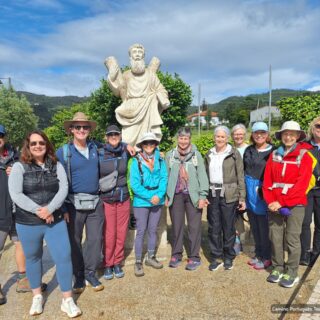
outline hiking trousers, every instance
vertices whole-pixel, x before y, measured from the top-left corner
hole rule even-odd
[[[302,225],[305,213],[305,207],[301,206],[290,208],[292,214],[286,217],[278,213],[268,212],[269,216],[269,236],[271,243],[271,257],[273,268],[281,273],[289,274],[292,277],[296,277],[297,275],[301,251],[300,236],[302,228]],[[286,263],[284,260],[284,250],[286,244],[288,252],[288,259]]]
[[[82,278],[89,273],[96,270],[101,260],[102,248],[102,235],[104,223],[104,213],[102,200],[101,199],[95,209],[96,210],[81,211],[77,211],[73,205],[68,202],[67,207],[70,217],[70,221],[68,225],[72,256],[73,274],[78,278]],[[85,227],[86,233],[85,250],[82,249],[83,228]]]

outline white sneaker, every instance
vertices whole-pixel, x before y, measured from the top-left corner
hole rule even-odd
[[[34,295],[32,305],[30,309],[29,314],[32,316],[41,314],[43,311],[43,296],[40,294]]]
[[[73,299],[72,297],[68,297],[70,298],[62,299],[61,310],[61,311],[66,312],[69,318],[73,318],[78,316],[82,314],[82,312],[79,307],[75,304]]]

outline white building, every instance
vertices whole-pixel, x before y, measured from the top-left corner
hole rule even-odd
[[[252,124],[258,121],[263,121],[269,118],[269,106],[265,106],[255,110],[251,111],[250,114],[250,124],[248,125],[252,126]],[[271,114],[273,118],[280,118],[281,116],[280,110],[276,107],[275,106],[271,106]]]
[[[197,113],[196,113],[189,115],[187,118],[188,124],[191,126],[195,126],[199,118],[199,114]],[[211,126],[216,126],[220,124],[221,124],[221,122],[216,112],[211,112],[211,116],[210,123]],[[205,126],[207,123],[206,119],[207,111],[204,111],[200,113],[200,120],[201,126]]]

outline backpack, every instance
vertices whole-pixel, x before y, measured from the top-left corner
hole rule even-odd
[[[169,169],[171,169],[174,163],[174,162],[178,162],[175,160],[174,154],[174,152],[176,149],[175,147],[174,151],[173,149],[170,155],[169,162]],[[192,165],[193,164],[196,168],[198,165],[198,159],[196,155],[196,153],[194,150],[191,158]]]

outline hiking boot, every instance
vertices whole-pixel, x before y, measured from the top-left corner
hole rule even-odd
[[[120,278],[124,277],[124,272],[121,266],[122,265],[115,265],[114,268],[114,273],[116,278]]]
[[[173,257],[170,259],[169,266],[169,267],[173,268],[177,268],[180,264],[181,265],[182,262],[181,259],[175,258],[177,257]]]
[[[70,298],[62,299],[61,310],[61,311],[66,312],[69,318],[74,318],[82,314],[82,312],[78,306],[75,303],[72,297],[68,297]]]
[[[22,293],[31,292],[32,290],[30,286],[30,285],[29,281],[27,277],[23,277],[25,278],[18,278],[17,281],[16,292],[18,293]],[[47,287],[47,284],[45,283],[41,283],[41,290],[42,292],[46,291]]]
[[[289,288],[293,287],[297,282],[298,284],[299,278],[300,277],[291,277],[290,275],[286,274],[284,274],[280,281],[280,284],[282,287]]]
[[[222,263],[217,261],[218,260],[213,260],[209,266],[209,270],[211,271],[215,271],[219,269],[222,265]]]
[[[233,269],[233,260],[229,259],[225,259],[224,262],[224,268],[225,270],[229,270]]]
[[[271,260],[259,260],[253,267],[254,269],[259,270],[263,270],[271,266],[272,265]]]
[[[113,279],[114,278],[113,269],[112,267],[106,267],[104,270],[104,279],[109,280]]]
[[[185,269],[189,271],[194,271],[201,265],[201,261],[197,261],[190,259],[189,258],[186,266]]]
[[[134,270],[135,276],[140,277],[144,276],[144,272],[142,262],[136,262],[134,268]]]
[[[81,294],[85,289],[85,282],[83,277],[76,277],[75,280],[73,287],[73,293],[77,294]]]
[[[41,314],[43,311],[43,296],[40,294],[38,294],[33,297],[32,305],[29,312],[30,315],[33,316]]]
[[[284,275],[277,270],[273,270],[267,278],[267,281],[273,283],[278,283],[281,279],[283,276]]]
[[[1,284],[0,286],[0,305],[5,304],[7,302],[6,299],[6,298],[1,288]]]
[[[259,262],[260,261],[259,258],[255,257],[251,258],[247,263],[248,265],[253,266]]]
[[[151,257],[146,259],[145,264],[148,266],[152,267],[156,269],[160,269],[163,268],[163,264],[158,261],[155,256],[153,256]]]
[[[103,290],[104,288],[104,287],[100,281],[96,278],[95,273],[96,272],[92,271],[85,276],[86,282],[86,284],[92,286],[93,290],[97,292]]]

